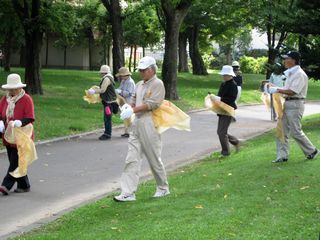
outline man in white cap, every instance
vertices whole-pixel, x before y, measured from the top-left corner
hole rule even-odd
[[[302,130],[301,121],[304,111],[304,101],[307,95],[308,85],[308,77],[300,66],[300,53],[295,51],[289,51],[286,55],[282,56],[285,58],[284,63],[287,69],[284,73],[286,77],[285,85],[281,88],[271,84],[269,86],[269,94],[280,93],[284,95],[285,99],[282,121],[284,134],[284,143],[277,139],[277,158],[272,162],[275,163],[287,162],[289,153],[289,143],[288,139],[290,134],[299,145],[305,155],[307,160],[312,160],[316,158],[319,153],[319,151],[311,142]]]
[[[218,95],[214,97],[214,101],[221,101],[237,110],[237,106],[235,102],[237,97],[238,91],[237,86],[233,79],[235,75],[232,66],[225,65],[219,74],[223,76],[224,81],[220,86],[219,90]],[[238,139],[234,136],[228,133],[228,129],[232,121],[233,117],[226,115],[217,114],[219,118],[218,123],[217,134],[218,134],[220,142],[222,148],[221,152],[222,156],[226,156],[230,155],[229,141],[233,146],[234,145],[237,151],[239,151],[240,143]]]
[[[100,94],[101,100],[102,98],[104,120],[105,130],[103,134],[99,137],[99,140],[107,140],[111,139],[112,131],[112,113],[117,113],[118,111],[118,105],[116,101],[115,82],[110,70],[110,67],[106,65],[102,65],[100,68],[100,74],[102,78],[99,87],[88,89],[88,93],[92,95],[95,94]]]
[[[131,73],[128,68],[124,67],[121,67],[116,75],[116,77],[118,77],[121,82],[119,88],[117,89],[116,90],[117,93],[125,99],[126,103],[131,104],[131,99],[135,92],[135,83],[131,77]],[[128,128],[129,127],[125,127],[125,133],[120,136],[124,137],[129,137]]]
[[[170,194],[166,173],[164,166],[161,159],[161,151],[162,145],[160,135],[156,130],[152,117],[152,111],[158,108],[164,99],[165,95],[165,89],[162,81],[156,77],[156,73],[157,67],[155,59],[147,56],[140,59],[138,67],[142,81],[137,83],[135,95],[132,99],[132,105],[123,106],[121,116],[122,119],[128,119],[134,112],[136,117],[133,123],[128,143],[128,152],[123,173],[121,177],[121,194],[114,197],[114,200],[122,202],[127,201],[132,201],[136,200],[135,193],[136,192],[139,180],[139,173],[142,160],[144,157],[148,160],[151,170],[155,178],[157,186],[154,197],[162,197]]]

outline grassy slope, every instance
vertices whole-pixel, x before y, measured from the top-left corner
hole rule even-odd
[[[62,217],[54,222],[17,239],[137,239],[233,239],[237,240],[286,239],[304,240],[309,239],[317,239],[319,234],[320,203],[319,180],[320,157],[314,161],[306,162],[300,149],[292,141],[290,159],[288,163],[275,165],[270,162],[275,156],[274,132],[259,137],[247,142],[240,152],[223,159],[219,159],[216,154],[200,162],[179,170],[170,176],[171,195],[162,199],[151,199],[155,187],[153,181],[141,185],[137,194],[138,201],[131,203],[114,203],[110,196],[74,211]],[[320,146],[320,123],[319,114],[304,120],[304,129],[315,145]]]

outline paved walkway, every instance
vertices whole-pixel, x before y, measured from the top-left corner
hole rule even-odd
[[[112,141],[97,141],[98,133],[90,134],[79,138],[42,144],[37,147],[39,158],[29,169],[29,175],[32,186],[32,192],[23,194],[11,193],[8,197],[0,195],[0,238],[4,239],[9,235],[13,235],[40,225],[57,217],[66,211],[94,199],[105,195],[119,188],[119,179],[122,171],[127,150],[127,140],[119,137],[123,129],[114,129]],[[169,130],[163,134],[163,161],[167,168],[171,170],[201,158],[210,153],[220,148],[216,132],[217,124],[217,116],[211,112],[205,111],[190,113],[192,120],[192,132]],[[275,127],[275,122],[270,121],[270,113],[261,105],[243,106],[237,110],[237,122],[231,125],[230,133],[243,139],[251,138]],[[315,102],[306,104],[305,115],[320,113],[320,104]],[[8,165],[7,155],[4,153],[0,155],[0,176],[2,180]],[[142,177],[150,176],[150,171],[145,161],[142,167]]]

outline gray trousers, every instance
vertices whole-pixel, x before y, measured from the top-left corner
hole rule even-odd
[[[230,116],[222,115],[218,115],[219,117],[218,124],[217,133],[219,137],[220,142],[222,149],[221,154],[224,155],[229,155],[230,153],[229,141],[232,145],[236,145],[239,144],[239,140],[235,137],[229,134],[228,133],[228,129],[231,123],[232,119],[232,117]]]
[[[131,129],[130,136],[128,142],[128,152],[125,163],[125,167],[121,177],[121,194],[133,194],[137,189],[139,181],[139,175],[142,161],[145,157],[148,162],[156,182],[158,188],[165,190],[169,188],[165,169],[161,159],[161,155],[162,147],[161,137],[156,130],[150,113],[147,113],[140,117],[136,117],[130,129]]]
[[[301,121],[304,111],[304,101],[300,100],[288,100],[290,101],[285,101],[284,106],[283,119],[282,117],[284,136],[284,144],[278,138],[276,139],[277,151],[277,159],[284,158],[288,159],[289,153],[289,136],[290,134],[300,147],[306,156],[314,152],[316,148],[315,147],[304,133],[302,129]]]

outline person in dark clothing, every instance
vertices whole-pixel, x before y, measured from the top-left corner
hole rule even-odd
[[[100,96],[102,100],[104,121],[105,129],[104,133],[99,137],[99,140],[107,140],[111,139],[112,131],[112,113],[116,114],[118,111],[119,106],[118,105],[116,101],[117,96],[116,98],[115,84],[113,76],[112,76],[110,71],[110,67],[106,65],[102,65],[100,69],[100,73],[102,77],[99,87],[89,89],[88,92],[91,95],[98,93]]]
[[[225,65],[219,74],[223,76],[224,81],[220,86],[219,91],[217,96],[214,96],[214,101],[221,101],[237,110],[237,108],[235,101],[237,97],[238,91],[237,85],[233,79],[235,75],[231,66]],[[230,155],[230,151],[229,142],[234,145],[237,151],[239,151],[240,143],[238,139],[234,136],[233,136],[228,133],[228,129],[233,119],[231,116],[218,114],[219,119],[218,122],[217,134],[218,134],[220,142],[222,148],[221,153],[224,157]]]
[[[233,71],[235,75],[233,78],[233,79],[236,83],[237,84],[238,92],[236,101],[238,101],[240,99],[242,88],[243,80],[242,76],[242,72],[240,70],[240,65],[238,61],[233,61],[232,64]]]
[[[0,133],[2,136],[4,146],[6,147],[9,160],[9,167],[6,175],[0,187],[0,192],[4,195],[8,195],[11,188],[17,183],[17,188],[13,191],[17,193],[30,192],[30,183],[27,175],[17,178],[10,174],[18,167],[19,163],[19,158],[18,153],[17,146],[13,144],[9,144],[4,137],[5,129],[10,125],[15,128],[22,127],[30,123],[33,123],[35,118],[34,111],[34,106],[32,98],[22,89],[27,85],[21,82],[21,77],[17,74],[10,74],[7,78],[7,84],[1,86],[3,89],[7,90],[7,94],[0,99]],[[32,133],[32,140],[34,136]]]

